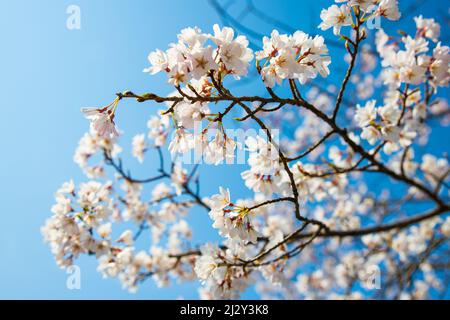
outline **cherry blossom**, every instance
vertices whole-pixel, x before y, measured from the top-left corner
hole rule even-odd
[[[85,115],[87,119],[91,120],[91,128],[99,135],[106,138],[113,138],[118,136],[118,132],[115,126],[114,119],[114,113],[110,110],[97,109],[83,108],[82,111]]]
[[[347,26],[351,25],[352,21],[350,12],[350,8],[346,5],[343,5],[339,7],[337,5],[333,5],[327,9],[322,10],[320,16],[323,21],[319,26],[320,29],[325,30],[329,29],[329,28],[333,27],[333,33],[337,36],[340,32],[340,28],[343,26]]]
[[[398,1],[396,0],[381,0],[379,4],[377,11],[376,9],[376,14],[384,17],[390,20],[397,20],[399,19],[401,15],[399,11],[398,5]]]
[[[299,30],[292,35],[280,35],[278,31],[274,30],[271,35],[271,38],[264,37],[263,42],[264,45],[263,50],[256,53],[256,58],[259,64],[265,65],[261,69],[261,75],[265,83],[268,87],[272,87],[276,84],[281,84],[284,79],[298,79],[303,85],[309,79],[313,79],[319,74],[323,77],[327,77],[330,73],[328,66],[331,62],[330,58],[328,55],[328,49],[324,42],[324,38],[320,36],[311,37]]]
[[[144,159],[144,155],[146,150],[147,150],[147,143],[145,139],[145,135],[144,134],[140,134],[133,137],[132,144],[132,148],[133,148],[132,152],[134,157],[135,157],[142,163]]]
[[[416,22],[417,31],[420,36],[423,36],[432,40],[435,42],[437,42],[439,38],[440,34],[440,24],[436,23],[434,19],[426,19],[421,15],[419,16],[414,18],[415,24]]]
[[[213,42],[217,45],[217,49],[214,54],[217,63],[221,64],[221,69],[227,73],[237,76],[246,75],[249,63],[253,58],[253,54],[252,50],[248,48],[249,43],[245,36],[237,36],[234,40],[234,30],[228,27],[221,28],[216,24],[213,26],[214,34],[211,38]]]
[[[117,93],[114,101],[102,108],[81,109],[90,123],[90,130],[80,138],[73,159],[86,176],[86,180],[67,180],[57,190],[50,208],[51,215],[40,230],[59,267],[67,268],[85,255],[97,260],[97,270],[106,278],[117,278],[125,289],[134,292],[151,279],[161,288],[175,282],[198,281],[200,299],[238,299],[249,287],[266,299],[345,299],[380,298],[423,299],[432,297],[446,286],[440,274],[450,236],[449,165],[445,147],[446,127],[450,123],[448,103],[445,95],[449,80],[449,50],[441,36],[440,26],[434,19],[419,16],[408,22],[417,27],[414,33],[390,34],[383,30],[371,31],[367,24],[370,19],[381,17],[394,21],[402,17],[396,0],[339,0],[320,12],[320,31],[331,29],[338,37],[343,50],[336,58],[343,66],[331,65],[331,54],[322,35],[311,36],[299,30],[287,35],[274,30],[262,39],[262,49],[253,53],[248,39],[230,27],[214,25],[210,34],[195,26],[182,29],[165,51],[156,49],[148,55],[150,66],[143,70],[148,74],[165,73],[171,90],[168,95],[127,91]],[[147,132],[135,134],[130,143],[122,143],[114,121],[120,103],[128,99],[154,107],[149,113]],[[120,157],[123,147],[141,163],[146,160],[156,172],[146,176],[142,169],[132,173],[126,157]],[[243,84],[238,80],[255,76],[261,92],[234,94],[247,88],[236,89],[230,84]],[[383,279],[383,289],[372,291],[374,271]],[[232,165],[230,172],[243,179],[235,185],[223,179]],[[207,239],[197,236],[198,228],[211,231],[215,236]],[[204,180],[218,187],[218,193],[203,187]],[[326,83],[316,77],[327,78],[331,71],[337,74]],[[215,171],[205,177],[203,166]],[[233,129],[245,133],[241,138]]]

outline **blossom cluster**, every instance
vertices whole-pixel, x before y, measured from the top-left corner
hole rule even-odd
[[[373,145],[380,139],[382,139],[387,142],[384,146],[384,151],[388,154],[410,145],[417,134],[413,122],[408,123],[402,127],[399,126],[402,112],[398,106],[391,104],[381,107],[376,107],[376,100],[371,100],[363,107],[358,105],[355,114],[355,119],[359,127],[362,128],[361,137]],[[377,121],[377,117],[380,117],[380,121]]]
[[[388,155],[411,145],[415,138],[424,134],[427,130],[424,121],[429,113],[433,113],[433,107],[428,104],[431,89],[422,90],[420,86],[425,84],[425,88],[432,88],[436,93],[438,88],[448,86],[450,75],[448,67],[450,62],[449,48],[438,43],[429,55],[429,39],[437,43],[440,29],[433,19],[424,19],[420,16],[415,18],[417,29],[415,38],[408,35],[403,36],[399,42],[392,42],[390,37],[382,30],[378,31],[376,35],[376,46],[381,58],[382,69],[380,77],[387,89],[384,96],[384,105],[377,108],[375,100],[370,100],[363,106],[357,105],[354,118],[358,126],[362,129],[361,137],[372,145],[381,140],[385,141],[384,150]],[[441,103],[438,99],[433,105],[440,105]],[[404,45],[404,50],[400,49],[400,44]]]
[[[362,11],[363,13],[362,19],[365,20],[373,19],[377,17],[383,17],[393,21],[398,20],[401,16],[399,9],[397,0],[336,0],[335,2],[344,4],[339,6],[335,4],[332,5],[328,8],[321,11],[320,17],[322,21],[318,28],[325,30],[332,28],[335,35],[339,35],[342,27],[354,25],[356,19],[352,16],[352,12]]]
[[[284,79],[298,79],[301,84],[305,84],[309,79],[314,79],[319,74],[323,77],[327,77],[330,73],[328,66],[332,61],[328,54],[328,49],[322,36],[318,36],[312,37],[303,32],[298,31],[291,35],[280,35],[278,31],[274,29],[270,38],[266,37],[263,38],[263,50],[256,53],[256,58],[261,68],[261,75],[266,85],[271,88],[276,84],[281,84]]]
[[[417,31],[415,37],[408,35],[401,38],[401,42],[392,43],[390,38],[382,29],[377,33],[376,38],[377,49],[382,59],[383,73],[384,83],[391,88],[397,88],[402,84],[419,85],[423,83],[428,82],[436,91],[438,87],[444,87],[448,85],[450,77],[448,66],[450,60],[449,51],[449,47],[443,45],[438,41],[439,33],[439,29],[433,19],[424,19],[418,16],[416,20]],[[426,40],[431,39],[433,43],[438,42],[430,52],[430,43]],[[401,49],[400,44],[405,48]]]
[[[214,220],[213,227],[219,230],[220,234],[236,241],[256,243],[258,234],[255,230],[249,217],[250,214],[254,214],[249,208],[245,206],[245,202],[234,204],[230,201],[230,195],[229,190],[220,189],[220,194],[213,195],[210,200],[211,211],[209,213],[210,217]]]
[[[56,202],[52,209],[53,215],[42,228],[45,241],[49,243],[55,256],[57,264],[62,267],[70,266],[82,254],[96,255],[98,262],[98,270],[106,277],[118,277],[126,288],[132,291],[136,290],[138,284],[146,274],[150,274],[160,286],[168,283],[168,270],[176,273],[185,268],[184,261],[180,265],[180,270],[174,267],[177,259],[170,256],[183,251],[183,243],[192,237],[192,232],[186,221],[181,218],[189,207],[189,203],[181,203],[165,202],[158,206],[160,200],[172,192],[171,188],[163,183],[156,186],[153,192],[151,202],[141,200],[142,186],[124,181],[121,187],[124,193],[122,201],[127,204],[123,207],[111,197],[115,193],[113,181],[108,181],[103,184],[94,180],[80,184],[77,189],[72,181],[64,183],[55,195]],[[125,224],[128,220],[139,226],[152,229],[152,245],[149,250],[135,250],[136,233],[129,229],[119,225]],[[191,270],[191,274],[186,274],[186,278],[192,278],[192,263],[188,258],[185,263]],[[169,236],[163,248],[163,236],[167,231]],[[117,227],[116,231],[113,226]]]
[[[143,71],[152,74],[160,72],[167,72],[169,84],[178,85],[188,82],[192,79],[198,80],[207,75],[211,71],[216,71],[224,75],[231,74],[237,77],[248,74],[249,63],[253,57],[253,51],[248,47],[249,43],[245,36],[234,36],[234,30],[228,27],[220,28],[217,24],[213,26],[214,35],[203,33],[198,27],[183,29],[178,36],[178,42],[171,44],[169,49],[166,52],[159,50],[150,53],[148,58],[151,66]],[[207,45],[207,41],[211,41],[216,46]]]
[[[288,192],[288,180],[279,158],[278,149],[273,143],[260,136],[246,138],[246,143],[245,143],[249,153],[248,162],[250,169],[242,172],[241,176],[244,180],[247,187],[257,193],[261,193],[269,196],[273,193],[284,194]]]

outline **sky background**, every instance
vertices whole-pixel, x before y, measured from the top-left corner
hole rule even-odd
[[[114,99],[114,93],[128,89],[138,92],[154,92],[166,94],[172,91],[165,83],[165,77],[152,77],[141,71],[147,64],[147,53],[157,48],[165,49],[169,43],[176,40],[176,34],[184,27],[197,26],[206,32],[212,32],[212,24],[221,22],[217,13],[206,0],[178,1],[103,1],[99,0],[79,1],[64,1],[58,0],[28,1],[16,0],[12,1],[0,1],[0,33],[3,45],[0,51],[0,87],[2,91],[0,106],[1,113],[0,124],[0,298],[76,299],[183,298],[197,298],[196,283],[176,285],[159,290],[152,281],[146,282],[135,295],[122,290],[118,280],[104,280],[96,270],[97,262],[91,258],[82,258],[77,263],[81,268],[81,290],[67,290],[66,285],[67,274],[56,266],[52,254],[42,239],[40,228],[49,216],[55,190],[65,181],[72,178],[78,183],[87,180],[71,159],[79,139],[88,128],[88,124],[79,111],[81,107],[105,105]],[[271,15],[307,32],[323,33],[310,28],[319,24],[319,12],[331,1],[279,1],[257,0],[258,6]],[[147,118],[157,109],[149,104],[127,102],[116,118],[125,135],[121,140],[124,147],[129,147],[132,135],[145,131]],[[207,168],[202,172],[207,176],[202,185],[203,194],[214,194],[219,185],[238,184],[236,192],[246,192],[239,177],[240,167],[235,165],[229,174],[213,176],[211,168]],[[448,1],[429,0],[417,11],[428,17],[448,13]],[[81,30],[66,29],[67,10],[68,5],[77,5],[81,10]],[[270,34],[270,25],[260,25],[260,33]],[[198,230],[197,239],[207,238],[210,233]],[[412,28],[412,14],[404,21]],[[411,1],[401,1],[401,9],[406,8]],[[250,291],[243,296],[247,298],[257,297]],[[150,158],[144,164],[156,167]],[[249,85],[255,90],[261,90],[260,86]],[[338,67],[343,58],[330,67]],[[142,168],[137,173],[149,171],[147,167]],[[128,157],[130,166],[137,162]]]

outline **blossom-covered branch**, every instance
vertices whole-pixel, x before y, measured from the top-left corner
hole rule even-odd
[[[254,52],[247,38],[228,27],[213,26],[213,33],[208,34],[195,27],[182,30],[177,41],[164,51],[159,49],[149,54],[150,65],[144,72],[165,74],[174,91],[168,95],[127,91],[117,93],[113,101],[103,107],[82,109],[92,127],[80,141],[74,159],[90,180],[77,186],[69,180],[56,193],[52,216],[41,229],[59,265],[67,268],[82,254],[95,255],[99,262],[98,270],[106,277],[116,277],[132,292],[151,277],[162,287],[172,280],[201,281],[200,298],[236,298],[253,285],[263,298],[387,298],[425,298],[433,290],[441,290],[441,266],[446,266],[445,254],[450,236],[449,165],[445,150],[436,149],[435,155],[423,152],[423,145],[431,145],[430,136],[433,129],[445,130],[449,117],[447,101],[441,93],[449,84],[449,48],[439,41],[440,27],[433,19],[415,18],[416,31],[414,35],[389,36],[381,29],[376,32],[367,28],[373,19],[397,20],[401,17],[396,0],[366,1],[341,0],[320,12],[320,30],[333,29],[333,45],[341,44],[347,54],[348,68],[335,87],[335,96],[307,86],[314,78],[328,78],[333,71],[332,60],[325,39],[319,35],[312,36],[298,30],[286,35],[274,30],[269,37],[263,37],[261,50]],[[132,141],[132,155],[141,163],[147,159],[156,164],[155,173],[139,179],[124,165],[115,116],[130,99],[160,108],[148,121],[148,133],[137,134]],[[201,166],[233,165],[243,160],[247,165],[241,176],[250,194],[237,200],[234,186],[220,186],[217,195],[207,189],[200,193]],[[197,241],[190,223],[194,212],[200,218],[205,211],[221,239],[220,243]],[[265,94],[232,94],[231,85],[248,75],[253,69]],[[375,277],[382,277],[382,290],[372,291]],[[375,40],[375,48],[370,47],[369,40]]]

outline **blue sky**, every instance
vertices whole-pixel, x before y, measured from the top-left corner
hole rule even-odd
[[[121,289],[120,283],[115,280],[103,280],[96,270],[96,261],[92,259],[81,259],[82,289],[70,291],[66,287],[66,273],[57,267],[48,248],[43,242],[39,228],[50,214],[54,192],[63,181],[73,178],[78,182],[85,180],[77,166],[72,162],[73,153],[79,139],[89,126],[79,112],[80,107],[100,105],[112,101],[115,92],[130,89],[137,92],[153,91],[163,94],[170,90],[162,76],[151,77],[141,71],[147,64],[146,55],[156,48],[166,48],[169,42],[175,41],[178,31],[187,26],[198,26],[210,32],[214,23],[221,23],[218,16],[206,0],[184,1],[55,1],[16,1],[1,1],[0,32],[3,45],[0,51],[0,87],[2,91],[0,130],[0,197],[1,201],[0,244],[0,298],[65,298],[69,299],[90,298],[196,298],[196,283],[159,289],[149,280],[137,294],[131,295]],[[275,8],[274,1],[258,1],[258,5],[280,19],[285,19],[290,24],[306,31],[319,23],[319,11],[330,1],[280,1]],[[132,134],[145,131],[146,119],[156,110],[152,105],[128,103],[118,115],[117,121],[126,133],[121,142],[129,145]],[[239,179],[239,167],[228,175],[222,175],[220,180],[208,179],[202,187],[208,194],[216,191],[217,186],[236,183]],[[66,29],[66,8],[73,4],[81,8],[81,30]],[[448,10],[442,1],[430,0],[424,10],[431,15],[440,9],[434,5],[441,2],[441,10]],[[268,26],[261,26],[261,33],[268,34],[272,28]],[[212,171],[207,168],[204,172],[208,176]],[[244,188],[238,186],[238,192],[245,192]],[[254,297],[250,291],[245,297]]]

